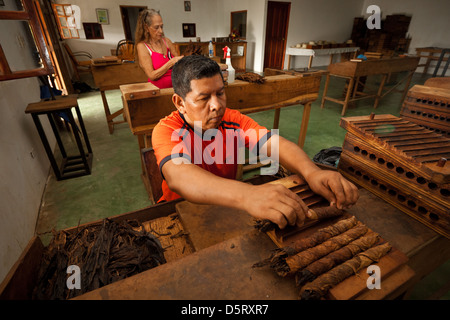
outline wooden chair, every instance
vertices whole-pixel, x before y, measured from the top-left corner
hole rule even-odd
[[[74,72],[74,76],[75,76],[77,80],[81,80],[80,77],[80,73],[91,73],[91,62],[92,56],[90,53],[83,51],[72,52],[72,51],[69,46],[65,43],[64,42],[64,46],[72,64]],[[78,57],[84,57],[90,59],[88,60],[78,60],[77,56]]]
[[[119,59],[129,61],[134,61],[135,59],[135,46],[133,41],[127,40],[126,39],[119,41],[119,42],[116,49],[116,55]]]
[[[143,181],[147,180],[150,185],[146,185],[146,188],[152,190],[147,190],[150,195],[151,193],[151,199],[155,205],[162,196],[163,194],[162,187],[162,183],[163,179],[157,163],[153,148],[151,147],[149,148],[141,149],[141,156],[143,161],[142,162],[144,166],[144,173],[147,177]]]

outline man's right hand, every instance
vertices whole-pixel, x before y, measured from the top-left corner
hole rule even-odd
[[[289,225],[296,225],[301,226],[308,214],[308,208],[299,196],[284,186],[277,184],[265,184],[256,186],[249,185],[249,187],[243,195],[243,200],[244,208],[249,214],[258,219],[266,219],[278,225],[282,229]]]

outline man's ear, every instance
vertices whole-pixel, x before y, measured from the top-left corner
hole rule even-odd
[[[185,104],[183,98],[179,95],[175,93],[174,93],[172,97],[172,101],[175,106],[180,113],[183,114],[186,112],[185,108]]]

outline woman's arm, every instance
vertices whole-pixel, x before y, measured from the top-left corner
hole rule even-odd
[[[158,69],[154,70],[152,59],[148,49],[144,43],[141,42],[137,44],[137,50],[139,62],[140,67],[141,67],[149,79],[153,81],[157,80],[163,76],[167,71],[173,67],[173,65],[182,57],[177,57],[170,60],[168,62]]]

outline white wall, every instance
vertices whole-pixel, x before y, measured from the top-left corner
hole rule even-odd
[[[350,38],[353,25],[354,17],[360,16],[362,5],[362,0],[342,0],[338,1],[322,0],[293,0],[291,6],[287,43],[287,48],[303,42],[323,40],[328,41],[344,42]],[[308,63],[308,57],[296,56],[291,62],[291,68],[295,68],[306,67]],[[328,65],[329,61],[329,56],[318,56],[313,59],[313,66],[319,66]],[[287,67],[287,57],[283,66]]]
[[[18,80],[0,81],[0,187],[0,282],[2,280],[23,251],[30,239],[34,236],[39,207],[49,170],[50,164],[32,119],[31,115],[24,113],[28,103],[40,101],[39,83],[36,77]],[[51,131],[48,120],[44,118],[42,123],[46,131]],[[55,138],[48,134],[51,145],[55,145]]]
[[[378,5],[381,10],[382,19],[391,14],[404,14],[412,16],[408,32],[411,37],[411,41],[409,49],[409,54],[416,54],[415,48],[426,47],[435,47],[450,48],[450,1],[432,0],[376,0],[364,0],[364,5],[361,15],[368,16],[365,12],[368,5]],[[434,73],[434,67],[429,67],[428,73]],[[450,76],[450,70],[447,70],[446,76]],[[418,68],[416,72],[422,72],[422,68]],[[422,63],[426,60],[423,58]],[[441,75],[442,71],[437,74]]]

